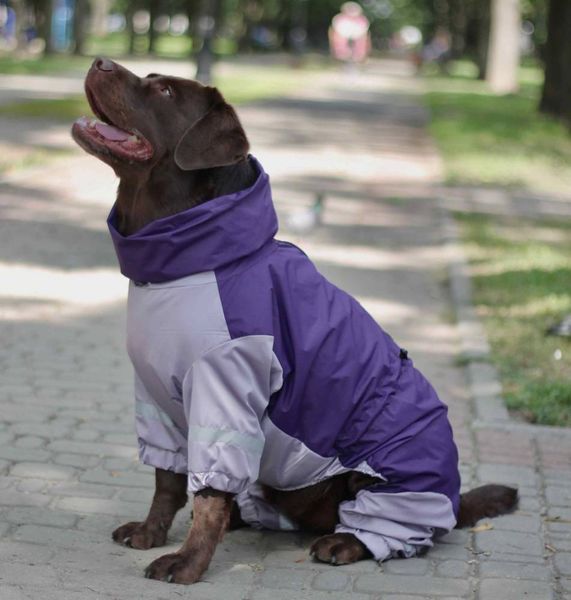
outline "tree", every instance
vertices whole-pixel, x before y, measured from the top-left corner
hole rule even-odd
[[[518,70],[520,55],[521,9],[519,0],[492,0],[491,9],[491,15],[490,38],[487,65],[487,80],[492,90],[499,94],[516,92],[518,88]]]
[[[547,30],[547,42],[545,50],[545,77],[540,107],[540,111],[571,121],[571,2],[567,0],[551,0],[549,7]]]

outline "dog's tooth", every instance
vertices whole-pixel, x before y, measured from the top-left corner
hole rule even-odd
[[[131,142],[137,142],[139,140],[138,136],[134,135],[132,135],[128,137],[128,141]]]

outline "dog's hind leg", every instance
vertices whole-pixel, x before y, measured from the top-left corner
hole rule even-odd
[[[114,541],[138,549],[147,549],[165,545],[168,531],[178,510],[185,506],[187,499],[187,476],[183,474],[178,474],[158,468],[155,471],[155,494],[147,518],[142,522],[130,522],[116,529],[112,535]]]

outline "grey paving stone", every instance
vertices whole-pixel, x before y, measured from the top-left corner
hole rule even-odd
[[[250,596],[251,600],[347,600],[348,597],[352,600],[371,600],[371,596],[367,594],[342,592],[327,592],[312,590],[285,590],[265,589],[261,588],[253,591]],[[218,597],[216,600],[220,600]]]
[[[534,469],[527,467],[511,465],[491,464],[481,464],[477,469],[478,477],[482,483],[495,483],[500,482],[505,485],[528,486],[535,488],[538,482],[537,474]]]
[[[48,563],[52,558],[54,553],[54,549],[44,546],[18,542],[11,540],[2,540],[0,543],[0,563],[10,564],[15,563],[23,563],[28,564],[33,563],[37,564],[44,563]]]
[[[117,458],[112,458],[104,459],[102,465],[104,469],[109,471],[126,470],[131,470],[139,464],[138,459],[135,457],[131,459]]]
[[[8,509],[3,516],[4,519],[11,523],[19,525],[28,524],[39,524],[54,527],[69,528],[73,527],[78,519],[76,515],[56,511],[45,508],[23,507]]]
[[[254,582],[255,570],[251,565],[240,562],[236,563],[224,563],[213,561],[202,578],[205,583],[216,584],[229,584],[239,586],[251,586]]]
[[[512,579],[483,579],[480,586],[480,600],[522,600],[526,599],[533,600],[553,600],[555,595],[549,583],[531,581],[527,580],[523,581],[519,581]]]
[[[547,502],[552,505],[566,507],[571,505],[571,487],[561,486],[546,486],[545,493]]]
[[[446,544],[452,544],[464,546],[468,544],[471,535],[468,530],[455,529],[447,534],[438,538],[436,542],[437,545]]]
[[[87,470],[79,476],[81,482],[96,483],[100,483],[115,486],[142,487],[154,487],[154,479],[151,473],[145,474],[141,473],[116,471],[111,472],[99,468]]]
[[[76,467],[83,469],[96,467],[101,461],[99,457],[88,455],[62,453],[60,454],[56,454],[53,458],[53,462],[60,465]]]
[[[55,504],[58,508],[79,513],[89,513],[113,515],[128,517],[134,521],[143,519],[147,512],[141,503],[130,503],[112,499],[94,498],[70,497],[62,497]]]
[[[111,498],[117,493],[117,487],[100,484],[93,484],[74,481],[62,482],[53,484],[49,492],[57,496],[72,496],[88,498]]]
[[[551,575],[550,568],[546,566],[537,564],[501,562],[493,560],[483,562],[480,566],[480,572],[483,578],[516,579],[528,579],[536,581],[550,581]]]
[[[505,553],[497,551],[487,552],[476,555],[483,562],[490,561],[519,563],[524,564],[544,565],[544,559],[545,554],[534,556],[527,554],[523,554]]]
[[[13,444],[15,438],[14,434],[8,431],[0,431],[0,445],[7,446],[5,445]]]
[[[15,563],[0,563],[0,581],[2,584],[15,585],[23,584],[35,586],[57,587],[59,584],[57,572],[51,565],[43,564],[27,564],[20,562]]]
[[[125,522],[125,519],[121,517],[105,515],[94,514],[92,515],[80,516],[76,526],[78,530],[94,531],[98,532],[104,536],[107,535],[110,540],[112,531]]]
[[[516,513],[515,514],[507,515],[495,518],[492,522],[495,529],[500,530],[514,531],[536,533],[541,529],[542,522],[538,514],[525,515]]]
[[[491,530],[476,534],[475,539],[477,549],[483,552],[520,554],[525,555],[538,556],[542,556],[544,552],[544,548],[541,538],[536,534],[511,531],[503,531]]]
[[[119,490],[118,497],[122,500],[130,502],[140,502],[150,506],[154,493],[154,488],[148,488],[143,489],[139,488],[125,488]]]
[[[468,545],[467,543],[466,547],[455,544],[442,544],[436,543],[434,547],[430,549],[426,558],[439,560],[452,559],[462,560],[466,561],[473,557],[471,552],[467,549]]]
[[[428,595],[431,596],[462,596],[467,594],[471,588],[471,584],[468,580],[419,576],[383,574],[378,576],[366,575],[360,575],[355,581],[354,588],[357,592],[375,594],[381,594],[384,592]]]
[[[456,560],[447,560],[441,562],[436,565],[436,575],[441,577],[464,578],[469,576],[470,566],[467,562]]]
[[[556,567],[562,575],[571,576],[571,552],[559,552],[555,554],[553,561]]]
[[[22,435],[30,435],[52,440],[69,435],[71,428],[60,424],[56,424],[52,421],[45,423],[33,423],[27,422],[15,423],[10,427],[10,431],[15,434]]]
[[[337,569],[331,569],[330,571],[326,571],[316,574],[312,581],[311,586],[314,590],[333,592],[340,592],[348,588],[351,583],[351,577],[347,574]]]
[[[46,495],[20,492],[10,489],[2,491],[0,495],[0,506],[44,506],[50,503],[51,497]]]
[[[13,466],[10,472],[10,474],[16,477],[26,477],[44,479],[56,481],[59,480],[68,480],[74,477],[76,472],[74,468],[57,465],[41,463],[25,462],[20,462]]]
[[[46,462],[51,458],[51,453],[44,449],[22,448],[16,448],[10,445],[6,446],[0,446],[0,459],[12,461]]]
[[[312,571],[303,570],[298,568],[294,570],[290,569],[266,568],[260,575],[259,581],[262,586],[268,588],[295,590],[300,590],[309,589],[312,575]]]
[[[22,448],[41,448],[45,443],[45,439],[35,436],[30,435],[24,436],[15,439],[13,443],[15,447]]]
[[[430,567],[430,562],[425,558],[412,558],[408,559],[395,559],[389,560],[383,563],[383,570],[389,573],[398,574],[425,575],[428,571]]]
[[[9,522],[1,521],[0,522],[0,540],[7,537],[9,532],[11,528],[11,524]],[[4,518],[4,515],[2,515],[2,518]]]
[[[15,528],[12,535],[15,540],[35,544],[43,544],[53,546],[60,548],[81,547],[91,547],[95,544],[103,543],[109,544],[108,538],[103,542],[101,535],[94,532],[81,531],[74,529],[64,529],[39,525],[23,525]]]
[[[30,478],[26,478],[20,480],[15,483],[15,488],[19,491],[25,493],[42,493],[51,485],[51,481],[47,479]]]
[[[98,441],[99,438],[101,438],[101,433],[94,429],[77,429],[71,434],[71,439],[79,441],[84,441],[91,442]]]
[[[86,442],[62,440],[57,440],[47,444],[47,449],[55,452],[85,454],[104,457],[106,456],[113,457],[119,457],[132,458],[136,457],[136,450],[132,447],[115,444],[109,444],[94,442]]]

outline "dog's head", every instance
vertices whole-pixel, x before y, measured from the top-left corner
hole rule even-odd
[[[85,87],[87,98],[96,118],[83,117],[74,123],[71,134],[82,148],[112,166],[120,177],[134,170],[148,170],[168,162],[184,172],[235,164],[247,156],[249,144],[235,112],[216,88],[205,86],[195,81],[152,74],[141,78],[111,60],[96,58],[86,76]]]

